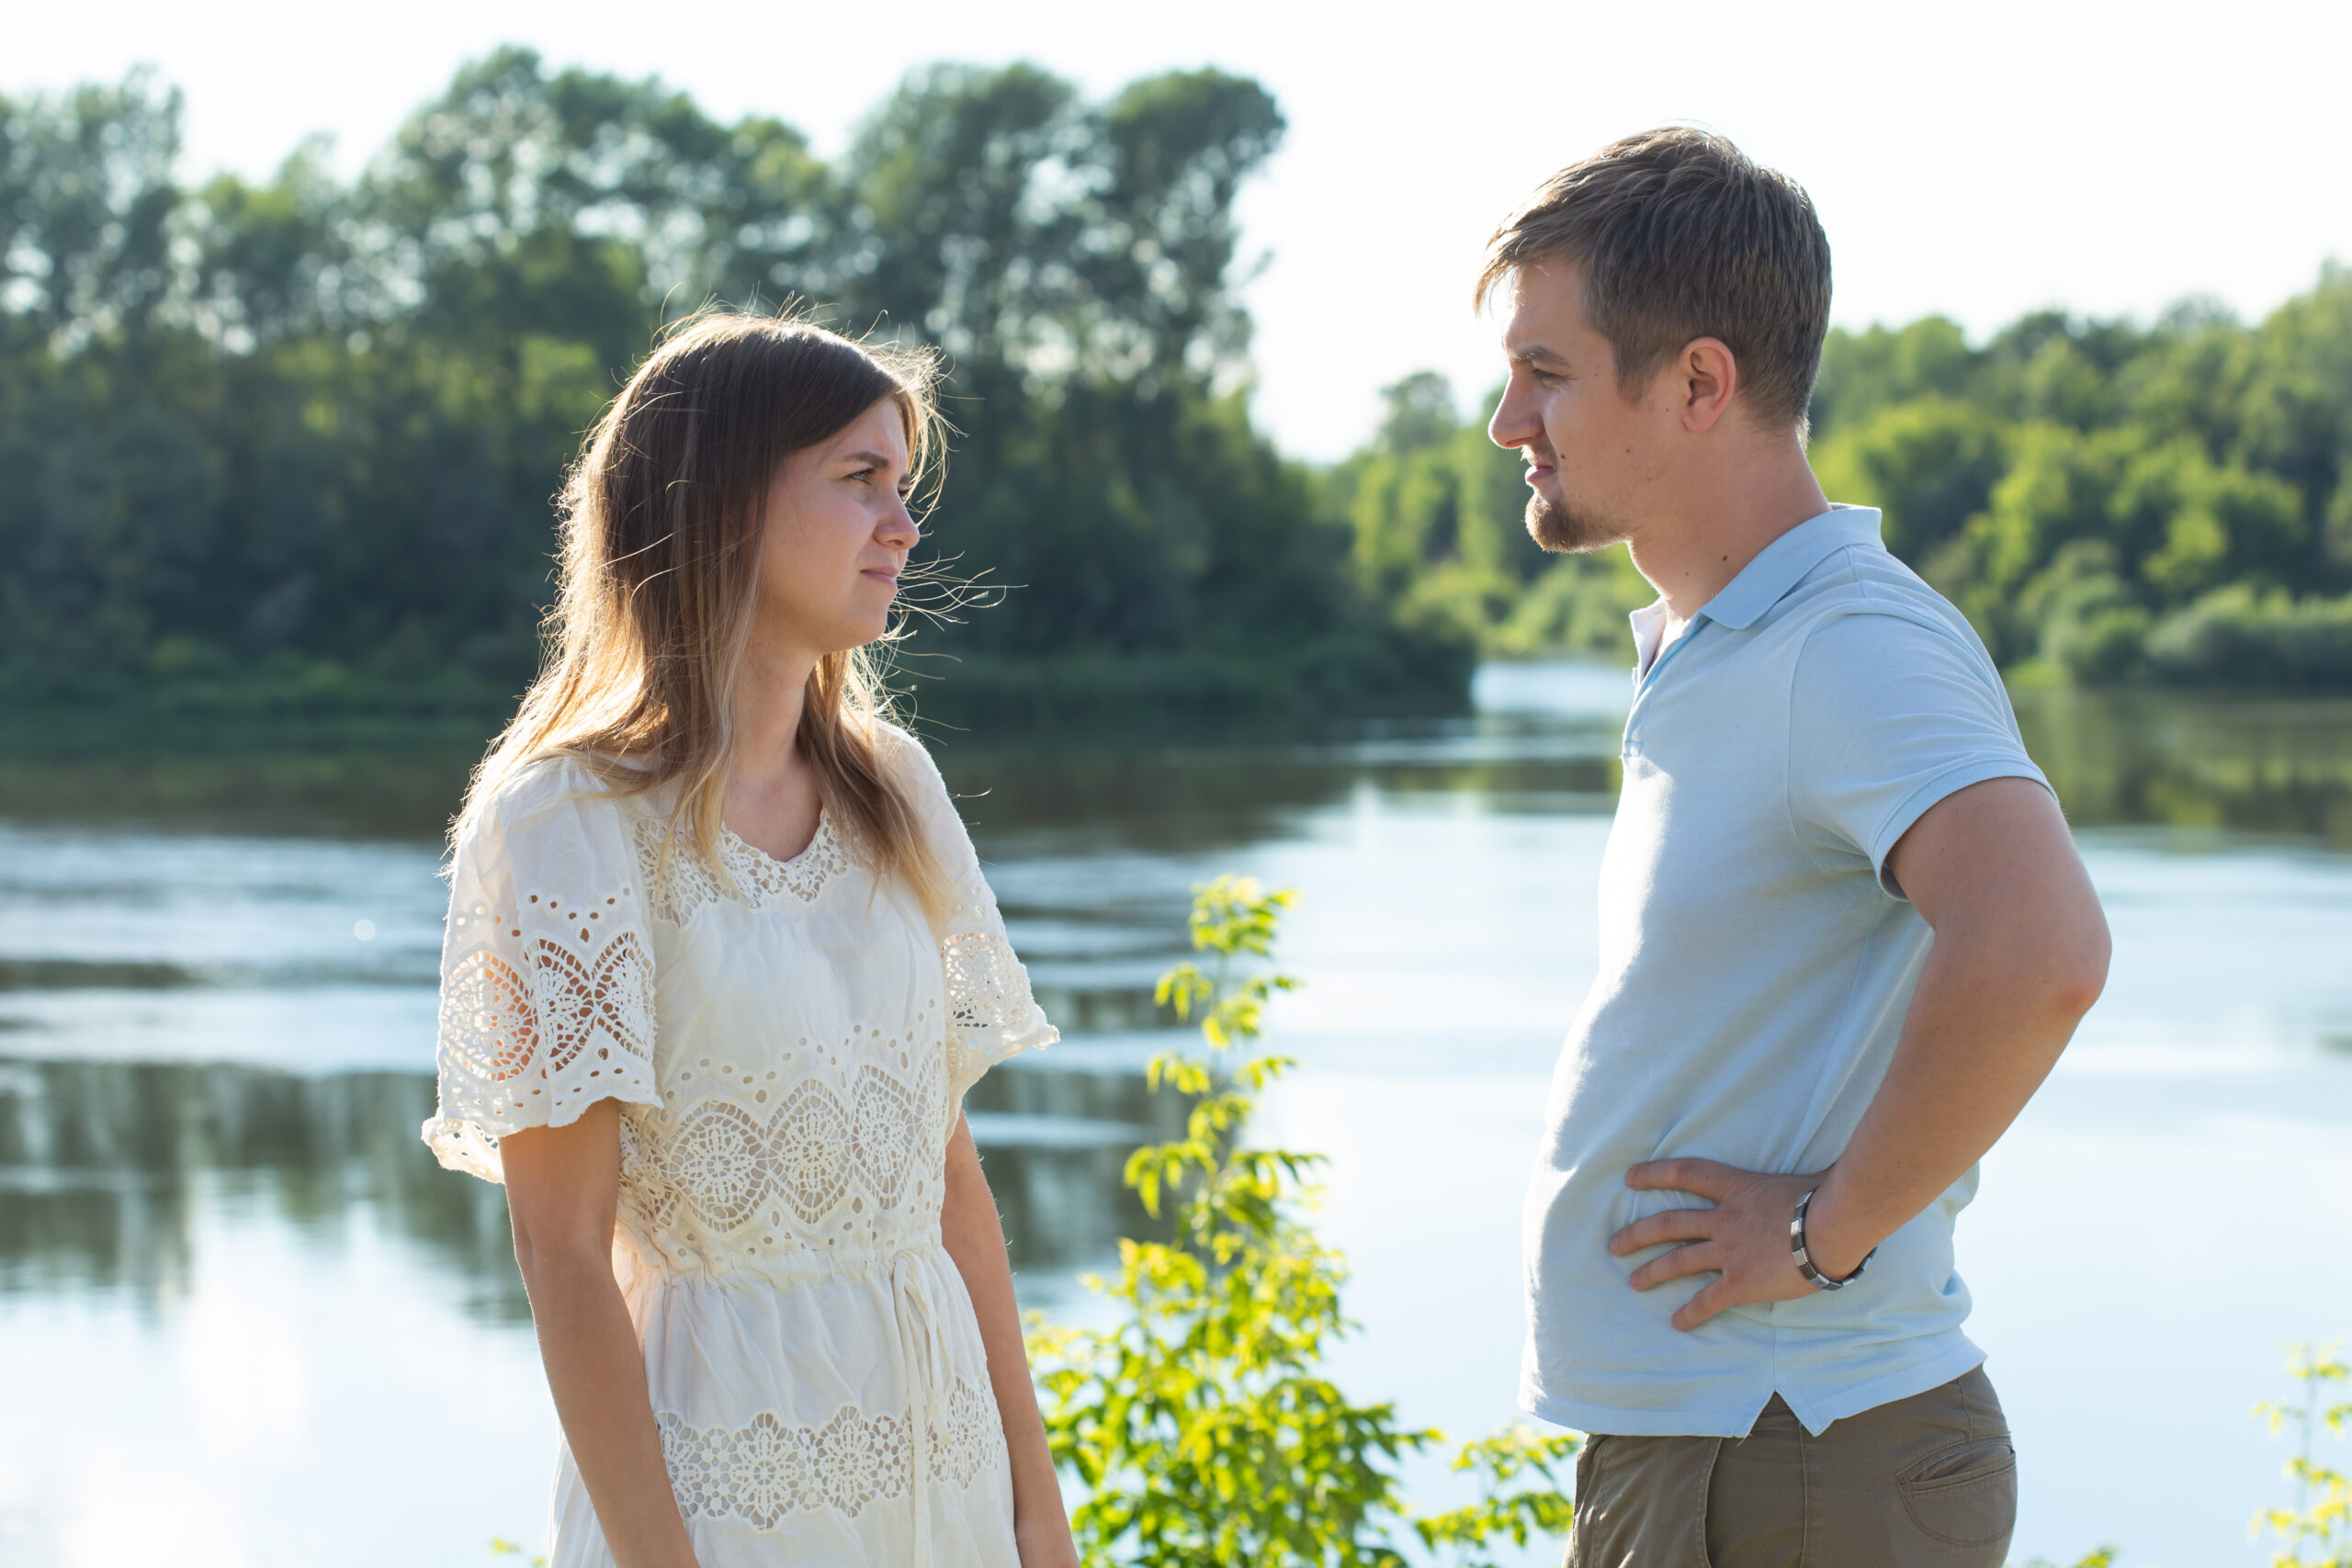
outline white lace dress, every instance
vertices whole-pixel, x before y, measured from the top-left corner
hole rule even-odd
[[[458,850],[442,971],[438,1114],[423,1131],[444,1166],[499,1181],[498,1137],[527,1127],[567,1124],[600,1098],[623,1100],[616,1270],[640,1337],[664,1458],[702,1568],[766,1568],[784,1563],[1017,1566],[1006,1447],[971,1301],[940,1239],[945,1145],[964,1093],[992,1063],[1057,1038],[1034,1001],[969,841],[934,767],[912,739],[888,731],[886,758],[913,793],[958,898],[947,936],[937,941],[913,899],[874,877],[828,819],[804,853],[781,863],[730,834],[722,842],[731,890],[681,840],[662,864],[661,801],[613,799],[577,764],[539,763],[502,791]],[[568,1449],[559,1455],[552,1568],[601,1568],[612,1561]]]

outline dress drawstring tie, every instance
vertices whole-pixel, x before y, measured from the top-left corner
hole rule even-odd
[[[917,1253],[901,1253],[892,1259],[890,1287],[897,1329],[909,1374],[920,1387],[911,1412],[910,1496],[918,1568],[930,1568],[933,1562],[928,1488],[931,1441],[945,1427],[942,1386],[952,1364],[950,1348],[916,1266]]]

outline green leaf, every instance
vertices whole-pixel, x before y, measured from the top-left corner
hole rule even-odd
[[[1401,1540],[1462,1553],[1507,1538],[1519,1544],[1566,1529],[1570,1508],[1554,1472],[1577,1441],[1511,1428],[1464,1450],[1456,1467],[1479,1469],[1497,1494],[1468,1508],[1417,1519],[1397,1490],[1397,1461],[1441,1440],[1437,1433],[1402,1427],[1392,1404],[1354,1403],[1319,1371],[1333,1342],[1352,1328],[1340,1308],[1346,1262],[1306,1224],[1320,1155],[1243,1144],[1260,1094],[1295,1065],[1286,1055],[1258,1055],[1220,1074],[1214,1059],[1159,1054],[1147,1074],[1152,1092],[1172,1090],[1190,1098],[1183,1138],[1136,1149],[1125,1176],[1152,1215],[1181,1191],[1177,1243],[1122,1242],[1117,1281],[1090,1283],[1121,1309],[1114,1326],[1100,1333],[1033,1328],[1030,1338],[1054,1461],[1088,1490],[1071,1520],[1085,1562],[1188,1568],[1259,1568],[1260,1564],[1402,1565]],[[1253,880],[1226,875],[1197,889],[1191,924],[1195,950],[1216,955],[1209,970],[1182,963],[1160,977],[1154,997],[1196,1024],[1213,1054],[1259,1036],[1269,998],[1297,982],[1242,961],[1270,959],[1291,893],[1266,894]]]

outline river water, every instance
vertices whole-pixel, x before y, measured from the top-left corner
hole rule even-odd
[[[437,1170],[414,1136],[430,1106],[433,986],[442,902],[434,838],[461,784],[464,758],[345,756],[121,763],[0,760],[0,1564],[382,1568],[497,1562],[491,1540],[539,1540],[555,1432],[496,1189]],[[1574,664],[1486,669],[1474,719],[1368,728],[1310,743],[1000,745],[944,734],[935,745],[1063,1044],[984,1080],[972,1116],[1012,1238],[1024,1302],[1069,1321],[1102,1316],[1079,1280],[1147,1221],[1116,1181],[1125,1151],[1176,1113],[1144,1091],[1140,1065],[1167,1037],[1148,1003],[1151,978],[1182,952],[1188,888],[1227,869],[1301,891],[1280,956],[1307,985],[1274,1010],[1272,1035],[1303,1067],[1268,1110],[1264,1137],[1330,1156],[1321,1225],[1354,1267],[1347,1304],[1363,1327],[1334,1362],[1341,1385],[1464,1438],[1510,1418],[1520,1345],[1518,1210],[1556,1043],[1594,970],[1593,884],[1613,801],[1624,674]],[[2021,693],[2030,745],[2061,788],[2118,939],[2111,986],[2048,1087],[1990,1159],[1960,1251],[2026,1471],[2018,1561],[2120,1544],[2127,1568],[2267,1563],[2251,1516],[2293,1497],[2255,1402],[2287,1394],[2286,1348],[2352,1330],[2352,703]],[[1422,1463],[1407,1479],[1426,1503],[1454,1500],[1442,1469]]]

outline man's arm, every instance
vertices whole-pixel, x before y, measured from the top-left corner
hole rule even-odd
[[[1618,1233],[1609,1245],[1620,1256],[1668,1242],[1686,1243],[1636,1269],[1630,1282],[1641,1291],[1690,1274],[1718,1272],[1671,1320],[1687,1331],[1731,1305],[1792,1299],[1814,1293],[1792,1260],[1788,1229],[1797,1197],[1817,1187],[1805,1226],[1814,1266],[1833,1278],[1847,1277],[1874,1247],[1928,1206],[1993,1145],[2041,1083],[2104,985],[2110,946],[2104,917],[2055,800],[2037,782],[2001,777],[1959,790],[1923,814],[1888,857],[1895,878],[1935,932],[1889,1071],[1844,1152],[1826,1173],[1765,1176],[1696,1158],[1648,1162],[1627,1172],[1629,1187],[1691,1191],[1715,1206],[1656,1213]]]

